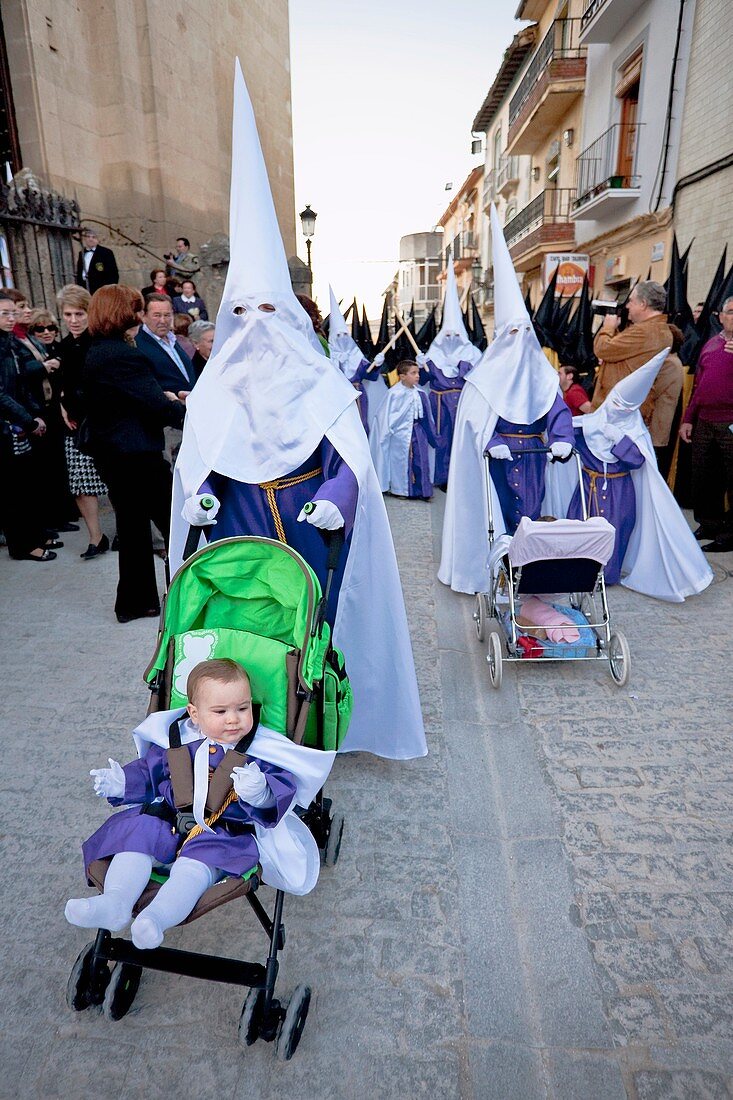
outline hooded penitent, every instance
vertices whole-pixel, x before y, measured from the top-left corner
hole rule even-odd
[[[455,377],[459,371],[459,363],[463,362],[475,365],[481,357],[481,352],[471,343],[463,321],[453,264],[449,263],[447,269],[446,286],[440,330],[433,340],[427,352],[427,358],[447,377]]]
[[[329,285],[330,312],[329,339],[330,359],[344,374],[349,380],[353,380],[363,363],[365,358],[350,332],[332,288]]]
[[[586,498],[592,491],[596,498],[595,512],[599,512],[598,501],[608,501],[609,513],[606,517],[621,531],[629,514],[635,517],[632,529],[624,533],[617,566],[623,585],[649,596],[674,602],[703,591],[712,581],[712,573],[703,554],[665,481],[658,472],[652,441],[639,411],[669,351],[665,349],[646,364],[618,382],[595,412],[574,419],[578,447],[584,467],[595,471],[594,476],[585,475]],[[547,505],[552,514],[580,517],[577,487],[577,466],[571,462],[565,467],[552,466],[548,476]],[[631,500],[624,499],[629,481],[634,488]]]
[[[497,431],[517,432],[512,444],[523,445],[522,432],[528,444],[541,445],[546,432],[548,443],[572,440],[570,416],[559,389],[558,376],[543,353],[532,326],[494,205],[491,209],[492,245],[495,291],[495,338],[465,381],[458,408],[448,484],[439,579],[457,591],[473,593],[487,590],[488,582],[486,534],[488,515],[483,454]],[[517,480],[531,479],[540,498],[545,462],[544,455],[529,454],[520,459],[521,473]],[[497,535],[505,530],[500,499],[492,477],[489,483]],[[496,466],[513,467],[511,463],[496,462]]]
[[[347,491],[353,520],[343,572],[338,575],[333,619],[334,641],[344,652],[356,702],[344,748],[400,758],[425,754],[426,748],[403,599],[386,513],[355,404],[358,392],[320,351],[312,326],[293,293],[251,104],[238,62],[235,73],[229,267],[218,318],[215,345],[205,373],[188,399],[183,439],[175,471],[170,556],[174,569],[180,564],[188,528],[185,516],[205,483],[221,486],[222,507],[211,533],[257,534],[280,538],[301,551],[319,576],[325,569],[324,545],[316,528],[296,521],[301,497],[323,501],[334,512],[328,488],[337,480],[354,487]],[[296,478],[290,476],[301,467],[308,472]]]

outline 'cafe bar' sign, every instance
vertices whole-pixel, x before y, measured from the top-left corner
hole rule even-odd
[[[558,295],[567,296],[573,296],[581,291],[584,278],[588,273],[589,269],[589,254],[551,253],[546,253],[544,258],[543,275],[543,286],[546,290],[555,269],[558,269],[556,289]]]

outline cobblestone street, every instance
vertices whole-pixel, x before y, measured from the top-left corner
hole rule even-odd
[[[436,577],[443,495],[431,504],[391,500],[389,507],[402,573],[430,747],[428,758],[403,764],[352,755],[338,759],[328,791],[347,818],[341,857],[306,899],[285,899],[287,938],[277,988],[284,996],[300,981],[313,985],[314,996],[300,1047],[291,1063],[278,1063],[269,1044],[238,1047],[236,1030],[245,990],[147,971],[129,1015],[113,1024],[95,1008],[75,1015],[64,1004],[70,966],[90,936],[64,922],[64,900],[83,891],[79,843],[105,818],[106,808],[92,795],[89,768],[134,755],[130,732],[148,705],[141,678],[156,639],[150,620],[118,626],[112,613],[116,558],[79,562],[83,534],[67,535],[58,562],[41,568],[0,555],[6,723],[2,779],[4,936],[0,1097],[120,1100],[179,1096],[296,1100],[433,1100],[700,1100],[733,1096],[733,747],[730,662],[725,640],[733,611],[732,555],[717,555],[714,586],[684,605],[660,604],[619,587],[610,592],[612,615],[632,647],[632,673],[625,689],[614,686],[606,665],[506,666],[502,691],[494,693],[472,623],[473,600],[447,591]],[[233,904],[165,938],[171,946],[263,961],[267,945],[246,904]]]

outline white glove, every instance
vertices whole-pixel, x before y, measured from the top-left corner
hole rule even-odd
[[[373,366],[379,368],[384,364],[385,360],[385,355],[380,352],[375,357],[373,361]]]
[[[211,494],[197,494],[186,498],[181,513],[184,520],[190,525],[196,527],[207,525],[215,525],[215,518],[220,508],[220,501]],[[201,501],[206,498],[214,501],[213,507],[207,510],[202,507]]]
[[[607,439],[614,445],[620,442],[620,440],[624,437],[625,433],[618,426],[607,423],[604,428],[604,433]]]
[[[512,461],[512,453],[507,445],[502,444],[491,447],[488,452],[490,456],[494,459],[508,461]]]
[[[550,452],[553,457],[559,460],[564,460],[570,457],[572,450],[572,444],[565,442],[555,442],[550,445]]]
[[[274,800],[271,795],[265,776],[261,772],[257,763],[253,761],[242,767],[235,767],[231,774],[234,790],[240,800],[254,807],[265,806]]]
[[[124,771],[119,763],[109,757],[109,768],[93,769],[89,772],[94,780],[94,790],[98,797],[119,799],[124,797],[126,783]]]
[[[415,357],[415,361],[419,367],[424,368],[427,364],[427,355],[422,352],[418,352]]]
[[[327,500],[319,500],[314,502],[315,507],[309,515],[303,508],[297,518],[298,522],[306,521],[323,530],[338,530],[345,526],[344,517],[336,505]]]

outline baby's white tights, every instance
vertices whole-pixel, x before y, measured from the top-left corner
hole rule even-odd
[[[72,924],[86,928],[103,928],[113,932],[119,931],[130,922],[133,907],[148,883],[153,863],[151,855],[134,852],[121,852],[113,856],[105,878],[103,894],[96,897],[72,899],[68,901],[65,910],[66,919]]]
[[[201,861],[181,856],[173,864],[168,881],[163,884],[153,900],[132,923],[131,934],[134,945],[142,949],[153,949],[162,943],[165,931],[178,924],[188,916],[201,896],[217,880],[218,874]]]

